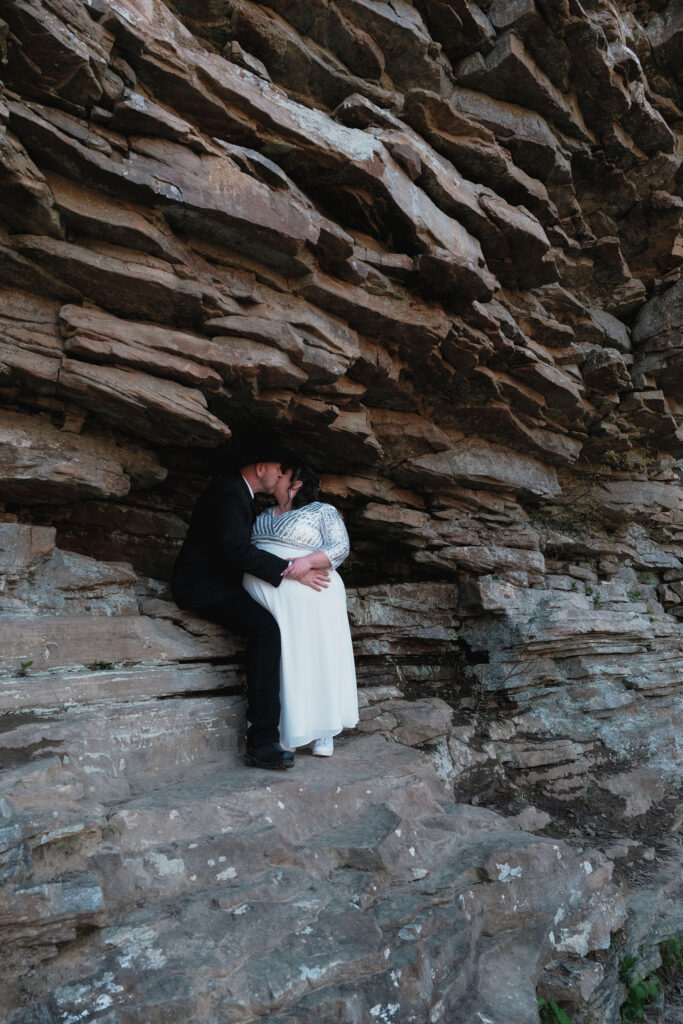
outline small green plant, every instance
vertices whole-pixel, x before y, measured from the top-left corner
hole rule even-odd
[[[645,979],[639,974],[635,980],[633,974],[633,969],[639,959],[631,954],[626,954],[622,959],[619,971],[620,980],[627,986],[627,992],[626,999],[621,1007],[621,1024],[634,1024],[644,1019],[644,1008],[656,1000],[660,991],[661,983],[656,974],[651,974]]]
[[[555,821],[550,821],[540,830],[542,835],[554,836],[558,835],[562,830],[560,825]]]
[[[627,591],[627,596],[630,602],[634,603],[639,602],[642,598],[642,591],[638,588],[632,588]]]
[[[640,977],[638,981],[629,985],[627,998],[621,1009],[621,1024],[631,1024],[643,1020],[645,1007],[656,1000],[659,994],[660,986],[659,980],[655,974],[650,974],[646,980]]]
[[[588,782],[588,784],[584,793],[584,805],[589,811],[593,806],[598,787],[595,781]]]
[[[672,983],[683,970],[683,939],[679,938],[672,938],[661,943],[660,948],[660,952],[662,960],[662,972],[664,976],[663,980],[667,984]]]
[[[101,660],[88,663],[87,668],[96,671],[106,671],[114,669],[114,665],[113,663]]]
[[[594,527],[599,528],[602,524],[602,515],[601,508],[595,499],[591,496],[580,495],[572,504],[558,507],[545,506],[538,509],[534,517],[539,523],[543,527],[564,531],[571,536],[579,536]]]
[[[627,460],[624,453],[618,453],[613,449],[609,449],[604,452],[603,457],[604,461],[610,468],[622,470],[627,468]]]
[[[578,585],[576,580],[572,580],[570,584],[570,590],[574,591],[575,593],[578,589]]]
[[[553,1001],[539,998],[538,1002],[539,1016],[541,1024],[572,1024],[571,1020],[565,1011]]]
[[[116,835],[117,833],[116,827],[114,825],[110,824],[117,813],[116,811],[108,811],[104,816],[106,822],[106,826],[102,828],[102,835]]]
[[[67,856],[71,856],[77,851],[79,843],[79,837],[75,836],[64,837],[57,845],[57,848],[64,854]]]
[[[21,662],[17,675],[21,677],[26,677],[28,674],[28,670],[33,664],[33,659]]]
[[[594,589],[591,584],[586,584],[584,589],[585,591],[586,596],[590,596],[594,593]]]
[[[594,608],[599,609],[604,606],[604,602],[597,593],[593,595],[592,602]]]
[[[638,958],[632,954],[627,953],[621,958],[619,969],[619,979],[628,986],[633,968],[638,962]]]
[[[640,447],[632,452],[628,460],[630,467],[638,471],[644,471],[659,464],[659,457],[653,450],[644,447]]]

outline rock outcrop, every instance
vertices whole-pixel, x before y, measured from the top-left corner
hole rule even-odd
[[[535,1022],[537,994],[609,1024],[618,1020],[620,948],[649,948],[683,929],[679,853],[683,586],[681,481],[683,365],[683,23],[677,3],[555,0],[340,0],[314,4],[140,0],[0,0],[0,608],[1,618],[0,930],[6,952],[6,1021],[17,1024],[257,1021]],[[322,474],[326,496],[344,511],[354,550],[345,572],[363,706],[362,723],[324,770],[304,757],[287,779],[257,779],[239,766],[242,665],[239,642],[172,604],[166,583],[196,495],[255,427],[275,428]]]

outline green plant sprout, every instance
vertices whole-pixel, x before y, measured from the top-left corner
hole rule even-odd
[[[634,981],[633,974],[633,969],[639,959],[631,954],[626,954],[621,961],[619,972],[620,979],[627,987],[626,999],[621,1007],[621,1024],[634,1024],[644,1019],[644,1008],[656,1000],[659,994],[661,986],[660,980],[656,974],[652,973],[645,979],[639,974]]]
[[[105,813],[104,817],[107,824],[106,826],[102,828],[102,834],[103,836],[108,834],[112,835],[116,835],[117,831],[115,827],[111,824],[112,820],[116,815],[118,811],[110,811]]]
[[[607,449],[603,455],[604,462],[613,469],[623,470],[627,468],[628,463],[624,453],[619,453],[612,449]]]
[[[683,971],[683,939],[675,937],[661,943],[660,948],[660,952],[662,960],[662,971],[664,975],[664,981],[668,984],[674,981],[679,973]]]
[[[59,847],[63,853],[69,856],[73,855],[77,851],[79,843],[78,837],[67,837],[60,842]]]
[[[539,1017],[541,1024],[573,1024],[566,1012],[553,1001],[540,998],[538,1001]]]
[[[593,780],[588,784],[584,793],[584,805],[589,811],[593,806],[598,787],[596,782]]]

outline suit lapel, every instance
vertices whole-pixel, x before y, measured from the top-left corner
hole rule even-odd
[[[249,505],[251,517],[251,525],[253,526],[257,516],[255,502],[251,495],[249,487],[240,473],[238,479],[244,493],[244,495]]]

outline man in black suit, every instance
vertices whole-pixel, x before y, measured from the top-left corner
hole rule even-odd
[[[247,751],[245,760],[248,765],[271,769],[290,768],[294,763],[293,753],[283,750],[279,742],[280,696],[279,690],[280,640],[279,626],[271,614],[254,600],[242,587],[242,574],[250,573],[278,587],[289,562],[251,544],[251,531],[256,514],[253,498],[258,493],[272,494],[279,479],[291,471],[280,468],[284,452],[266,445],[249,459],[238,474],[213,483],[199,499],[194,509],[186,538],[173,568],[171,587],[174,599],[180,608],[195,610],[200,616],[241,633],[247,638]],[[299,582],[318,590],[328,585],[328,574],[322,570],[310,570]]]

